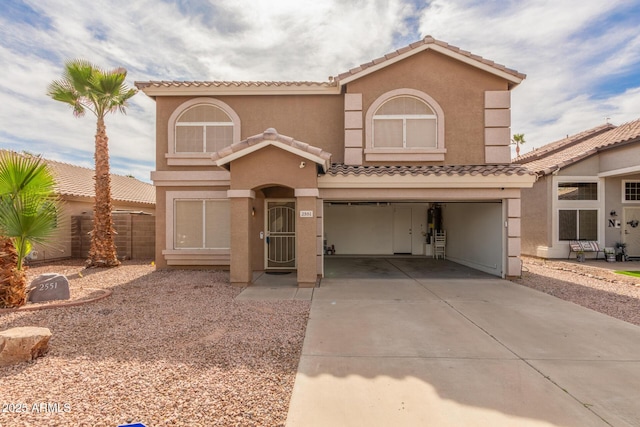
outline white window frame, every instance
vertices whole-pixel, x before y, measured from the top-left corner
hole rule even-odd
[[[427,94],[418,90],[405,88],[390,91],[378,97],[371,105],[367,111],[365,119],[365,160],[370,161],[444,161],[446,151],[445,144],[444,112],[436,100]],[[375,114],[384,103],[398,97],[411,97],[416,98],[424,102],[434,111],[434,115],[424,115],[431,118],[435,115],[436,124],[436,147],[422,147],[416,148],[410,147],[406,147],[406,118],[403,122],[403,147],[375,147],[373,131],[373,125]],[[389,118],[392,117],[397,120],[403,116],[390,115]],[[407,115],[407,118],[414,118],[420,117]]]
[[[634,183],[638,183],[640,186],[640,180],[622,180],[621,185],[621,200],[623,204],[640,204],[640,200],[626,200],[626,183],[632,182]]]
[[[407,120],[419,120],[424,119],[428,120],[431,119],[436,122],[436,130],[437,128],[437,115],[380,115],[374,114],[373,119],[374,123],[378,120],[402,120],[403,128],[403,148],[409,150],[422,149],[431,147],[407,147],[406,143],[407,137],[406,124],[407,126]],[[375,146],[375,125],[372,128],[372,136],[373,140],[374,148],[394,148],[392,147],[379,147]],[[436,137],[436,147],[432,147],[437,149],[437,134]]]
[[[211,158],[212,153],[204,151],[206,142],[206,139],[203,140],[203,152],[176,152],[175,148],[176,144],[176,126],[190,126],[184,122],[178,124],[179,117],[190,108],[200,105],[209,105],[217,107],[224,111],[230,117],[233,128],[232,144],[240,142],[241,134],[241,124],[240,117],[229,105],[222,101],[214,98],[201,97],[188,100],[178,106],[171,115],[168,121],[167,137],[168,146],[166,156],[168,166],[210,166],[214,164]],[[206,125],[216,126],[222,124],[228,126],[230,122],[200,122],[190,124],[196,126],[203,126],[206,133]],[[204,132],[202,136],[206,136]]]
[[[212,200],[229,201],[226,190],[223,191],[170,191],[166,192],[166,203],[165,207],[166,211],[165,238],[166,236],[165,249],[162,253],[166,255],[185,254],[199,254],[203,253],[222,254],[230,254],[230,248],[187,248],[175,249],[175,202],[179,200]],[[203,233],[206,231],[203,228]]]
[[[597,232],[598,242],[602,244],[605,240],[605,228],[603,225],[605,179],[592,176],[559,176],[555,175],[552,180],[551,200],[552,216],[552,222],[551,227],[552,231],[552,240],[554,248],[558,248],[559,252],[553,251],[563,257],[562,253],[568,253],[569,241],[563,240],[559,240],[559,210],[596,210],[598,227]],[[597,183],[598,187],[597,192],[597,200],[558,200],[558,189],[560,183],[574,183]]]

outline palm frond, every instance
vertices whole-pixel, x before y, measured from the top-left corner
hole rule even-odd
[[[8,194],[14,197],[21,192],[28,192],[48,196],[53,193],[55,185],[55,181],[53,176],[46,164],[39,156],[25,155],[14,152],[3,152],[0,156],[0,195],[4,195]]]

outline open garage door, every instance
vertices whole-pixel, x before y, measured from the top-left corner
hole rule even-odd
[[[328,246],[334,246],[336,255],[415,255],[432,256],[432,230],[427,213],[431,207],[438,206],[440,210],[442,227],[447,234],[446,259],[501,277],[503,272],[505,238],[503,223],[503,210],[501,202],[449,202],[441,203],[413,202],[409,203],[389,202],[326,202],[324,209],[324,238]]]

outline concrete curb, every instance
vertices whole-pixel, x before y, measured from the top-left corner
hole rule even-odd
[[[0,314],[7,313],[26,311],[33,311],[66,307],[78,306],[83,305],[101,300],[106,298],[112,295],[113,291],[109,289],[105,289],[85,288],[102,292],[102,294],[92,298],[84,300],[73,301],[59,302],[48,304],[36,306],[29,306],[27,305],[16,308],[6,308],[0,309]]]

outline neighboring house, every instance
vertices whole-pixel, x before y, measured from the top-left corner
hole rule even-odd
[[[58,221],[58,229],[48,245],[36,245],[30,258],[40,261],[62,258],[68,258],[72,256],[72,236],[74,224],[72,218],[92,215],[94,202],[94,170],[61,162],[44,159],[54,176],[56,184],[55,191],[63,202]],[[127,212],[143,212],[148,214],[155,215],[155,191],[153,185],[138,180],[134,178],[112,174],[111,179],[112,200],[114,212],[120,211]]]
[[[569,254],[569,242],[573,240],[598,241],[601,248],[614,247],[617,242],[626,242],[628,256],[640,257],[640,151],[640,119],[618,126],[605,124],[544,146],[513,160],[534,172],[539,177],[533,187],[522,191],[522,253],[547,258],[566,258]]]
[[[532,186],[536,176],[518,165],[510,165],[510,90],[523,81],[525,75],[429,37],[323,82],[169,81],[136,82],[136,86],[156,101],[156,170],[152,174],[159,208],[156,219],[156,265],[160,268],[170,266],[215,266],[230,269],[231,283],[241,286],[251,284],[254,270],[296,269],[299,286],[313,286],[324,273],[324,256],[328,246],[339,255],[381,255],[408,254],[430,256],[435,229],[446,229],[446,258],[500,276],[520,275],[520,190]]]

